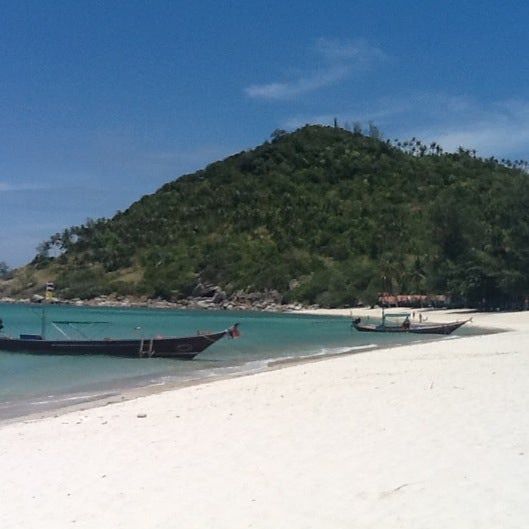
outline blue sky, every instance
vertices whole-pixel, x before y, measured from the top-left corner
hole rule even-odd
[[[153,192],[164,183],[222,157],[259,144],[276,128],[292,129],[306,123],[331,123],[335,115],[341,123],[372,120],[387,137],[407,139],[413,136],[440,142],[447,150],[463,146],[477,149],[481,155],[528,159],[529,136],[529,4],[509,1],[342,1],[310,2],[297,0],[241,1],[26,1],[1,1],[0,38],[0,260],[17,267],[33,257],[38,243],[64,228],[123,209],[144,194]]]

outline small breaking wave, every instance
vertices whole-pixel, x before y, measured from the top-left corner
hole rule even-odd
[[[48,396],[47,400],[31,401],[30,404],[33,405],[46,405],[64,402],[68,402],[85,400],[89,400],[101,398],[111,395],[114,393],[103,392],[101,393],[85,394],[70,396],[65,396],[56,398],[52,395]]]

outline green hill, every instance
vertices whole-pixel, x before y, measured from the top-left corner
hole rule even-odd
[[[189,295],[199,282],[218,285],[229,293],[242,289],[249,292],[277,289],[285,298],[329,306],[373,301],[379,292],[406,293],[445,293],[467,305],[493,304],[503,307],[521,305],[529,291],[529,205],[528,175],[520,165],[476,158],[469,150],[447,155],[435,144],[426,146],[416,139],[401,145],[380,140],[376,132],[370,136],[330,127],[307,126],[292,133],[276,133],[272,141],[212,164],[193,174],[182,176],[108,220],[103,219],[68,229],[45,242],[31,266],[55,276],[58,290],[65,297],[87,297],[110,292],[176,298]],[[64,253],[58,258],[47,257],[54,248]]]

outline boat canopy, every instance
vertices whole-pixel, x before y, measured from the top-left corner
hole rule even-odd
[[[385,317],[388,318],[392,317],[396,318],[401,317],[401,318],[410,317],[411,315],[411,313],[391,313],[387,314],[386,312]]]
[[[50,323],[61,335],[68,339],[72,339],[65,331],[61,326],[67,326],[75,331],[84,338],[89,338],[86,334],[76,327],[78,325],[111,325],[111,323],[106,321],[87,321],[65,320],[55,320]]]

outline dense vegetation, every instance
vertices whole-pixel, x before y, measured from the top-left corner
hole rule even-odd
[[[198,281],[216,284],[229,291],[277,289],[288,299],[330,306],[373,301],[379,292],[404,293],[446,293],[462,305],[521,306],[529,292],[529,201],[528,176],[523,164],[476,158],[475,153],[461,149],[456,153],[444,153],[435,143],[427,146],[417,140],[401,143],[382,140],[374,127],[369,135],[333,127],[308,126],[289,134],[277,130],[270,141],[253,150],[234,155],[193,174],[180,177],[108,220],[93,221],[64,231],[42,244],[32,265],[56,271],[58,289],[63,295],[88,297],[113,291],[171,298],[189,295]],[[57,258],[48,257],[53,248],[63,253]]]

